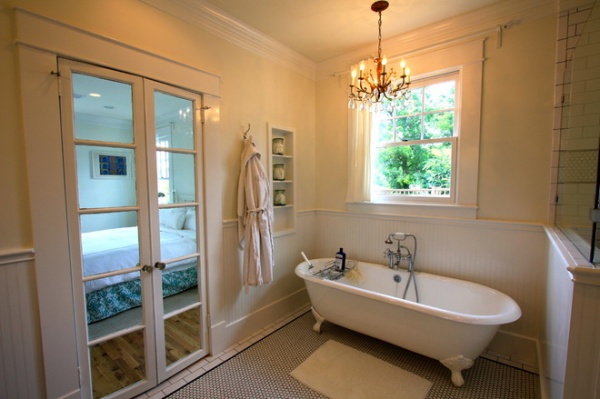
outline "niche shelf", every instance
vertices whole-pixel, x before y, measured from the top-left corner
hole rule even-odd
[[[295,218],[296,214],[294,188],[295,156],[294,152],[295,146],[295,130],[290,128],[283,127],[272,124],[268,124],[268,156],[269,163],[268,168],[273,190],[273,197],[274,221],[273,232],[274,236],[278,236],[286,234],[292,234],[295,230]],[[285,198],[284,205],[282,201],[281,193]]]

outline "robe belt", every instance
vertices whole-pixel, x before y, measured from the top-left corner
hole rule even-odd
[[[256,208],[247,210],[247,213],[258,213],[262,211],[264,211],[267,209],[264,207],[259,207],[261,208]]]

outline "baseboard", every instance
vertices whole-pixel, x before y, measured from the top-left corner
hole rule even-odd
[[[537,340],[520,335],[507,332],[500,330],[496,335],[488,347],[484,356],[508,365],[526,370],[534,373],[539,374],[539,366],[538,347]]]
[[[540,399],[550,399],[546,376],[546,372],[543,366],[542,353],[540,344],[540,340],[536,340],[536,347],[538,355],[538,365],[540,365],[538,369],[540,392]]]
[[[281,299],[259,309],[237,320],[227,322],[222,320],[211,325],[211,353],[213,354],[222,352],[227,348],[237,343],[241,340],[249,336],[257,333],[271,325],[281,318],[288,315],[300,308],[307,306],[309,302],[308,295],[305,288],[299,290]]]
[[[82,394],[80,388],[62,396],[60,396],[60,399],[78,399],[82,397]]]

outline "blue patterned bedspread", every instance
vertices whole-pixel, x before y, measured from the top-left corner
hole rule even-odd
[[[87,312],[87,318],[88,324],[107,318],[116,314],[141,305],[141,288],[140,279],[134,279],[103,288],[99,290],[86,294]],[[163,297],[170,296],[184,291],[197,285],[197,269],[195,266],[182,270],[163,274],[162,279],[162,283]]]

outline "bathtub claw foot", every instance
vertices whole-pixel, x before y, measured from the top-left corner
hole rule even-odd
[[[461,355],[459,355],[454,357],[445,359],[439,361],[452,372],[451,380],[455,386],[459,387],[464,384],[464,379],[461,372],[466,369],[470,368],[474,363],[474,361]]]
[[[326,320],[313,308],[315,307],[311,307],[311,311],[316,320],[316,322],[313,326],[313,330],[318,333],[320,334],[321,332],[321,327],[322,323]]]

